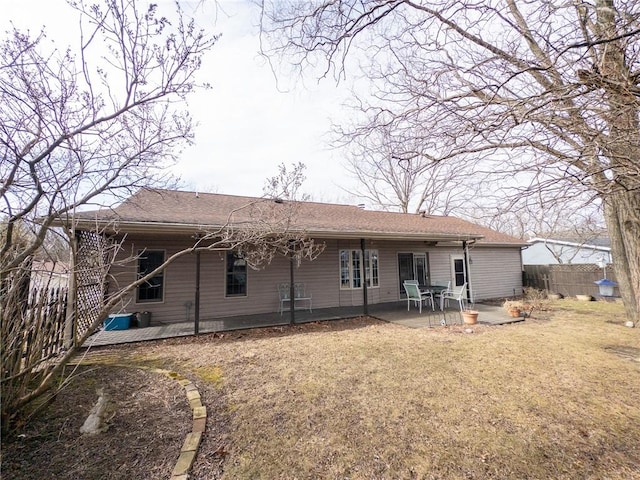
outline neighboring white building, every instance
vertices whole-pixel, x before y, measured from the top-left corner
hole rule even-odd
[[[528,241],[529,245],[523,249],[522,253],[523,265],[532,265],[569,264],[600,264],[604,263],[608,264],[612,263],[610,241],[607,237],[589,239],[589,242],[580,242],[575,239],[564,239],[534,238]]]
[[[30,280],[30,288],[45,289],[65,288],[68,286],[69,268],[67,264],[62,262],[46,261],[39,261],[37,260],[33,262]]]

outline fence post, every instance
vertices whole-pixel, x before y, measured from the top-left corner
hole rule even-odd
[[[76,296],[76,268],[77,238],[74,232],[70,237],[70,253],[69,268],[68,287],[63,342],[64,348],[68,349],[72,347],[75,341],[75,330]]]

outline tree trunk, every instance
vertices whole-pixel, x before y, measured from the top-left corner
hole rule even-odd
[[[621,40],[616,38],[620,33],[616,22],[620,15],[613,0],[596,0],[597,21],[596,30],[601,40],[609,40],[600,47],[599,84],[605,94],[609,108],[604,117],[608,126],[608,135],[604,137],[603,152],[609,159],[611,183],[603,196],[605,217],[611,242],[614,267],[619,288],[628,318],[638,325],[640,321],[640,182],[637,169],[640,162],[640,130],[639,119],[640,103],[633,93],[636,80],[629,68],[625,55],[625,45]]]
[[[627,315],[635,323],[640,325],[640,190],[618,192],[609,196],[605,200],[605,218],[611,243],[616,277]]]

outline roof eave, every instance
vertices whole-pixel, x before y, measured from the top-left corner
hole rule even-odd
[[[96,220],[84,219],[77,219],[76,228],[80,230],[85,229],[94,229],[99,226],[109,233],[147,234],[161,232],[167,234],[190,234],[207,230],[218,229],[223,225],[200,225],[181,223],[159,222],[149,222],[113,220]],[[481,240],[485,236],[471,233],[465,234],[431,233],[421,232],[389,232],[349,230],[351,231],[323,229],[301,229],[296,231],[304,232],[306,236],[330,239],[348,239],[359,238],[383,240],[411,240],[444,242],[449,241],[460,241]]]
[[[527,242],[502,242],[498,241],[494,242],[486,241],[481,241],[474,246],[481,247],[485,246],[498,247],[513,247],[521,248],[527,246]]]
[[[590,250],[597,250],[605,252],[610,252],[612,247],[608,246],[592,245],[592,244],[572,242],[559,240],[547,239],[537,237],[529,240],[525,245],[531,246],[537,243],[547,243],[555,245],[579,248]]]
[[[390,232],[368,231],[355,231],[311,230],[306,230],[305,233],[312,237],[318,237],[332,239],[345,239],[362,238],[374,240],[408,240],[444,242],[449,241],[479,240],[485,237],[481,235],[471,234],[454,234],[438,233],[416,232]]]

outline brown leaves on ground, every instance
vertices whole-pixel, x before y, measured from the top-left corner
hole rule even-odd
[[[70,385],[60,392],[56,398],[15,435],[3,441],[3,477],[14,479],[41,479],[48,478],[78,480],[83,479],[154,479],[167,478],[175,463],[186,434],[190,430],[191,412],[182,388],[173,380],[145,370],[130,368],[91,365],[80,367]],[[83,435],[78,431],[98,398],[96,390],[103,388],[109,402],[108,431],[93,435]]]
[[[573,317],[562,312],[550,321],[532,321],[504,327],[473,326],[471,334],[466,327],[411,329],[366,318],[169,340],[102,350],[131,363],[163,365],[195,380],[209,413],[207,429],[190,479],[278,478],[377,479],[405,478],[428,479],[514,478],[527,479],[640,478],[640,404],[640,363],[610,352],[613,344],[626,351],[637,346],[640,331],[606,323],[607,314]],[[4,470],[12,472],[42,451],[55,451],[36,465],[45,470],[56,455],[71,465],[89,456],[73,458],[74,439],[61,415],[54,428],[29,426],[52,443],[61,431],[60,441],[33,448],[40,440],[14,440],[5,451]],[[113,461],[101,464],[112,476],[82,476],[74,466],[75,478],[168,478],[181,441],[162,438],[164,457],[150,447],[146,460],[157,465],[152,475],[141,471],[130,477],[123,475],[119,465],[135,465],[135,457],[121,458],[137,444],[124,436],[117,448],[105,446]],[[155,444],[154,432],[169,433],[151,419],[167,415],[159,408],[151,411],[137,410],[137,422],[130,424]],[[139,390],[138,402],[157,396],[166,404],[169,388],[153,386],[159,377],[145,371],[139,374],[155,379],[147,382],[134,381],[127,391]],[[187,412],[183,392],[171,410]],[[111,428],[106,435],[117,434],[118,428]]]

